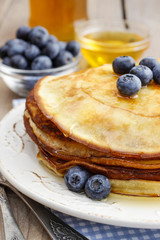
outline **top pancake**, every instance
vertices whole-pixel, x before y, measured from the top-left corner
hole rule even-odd
[[[135,97],[130,98],[121,96],[116,87],[116,82],[119,76],[113,73],[111,65],[104,65],[97,68],[92,68],[83,72],[76,73],[56,78],[51,76],[43,78],[35,85],[34,92],[35,99],[40,109],[47,118],[54,122],[61,131],[67,136],[78,142],[100,151],[109,152],[117,156],[124,156],[128,155],[147,158],[158,156],[160,156],[160,86],[152,83],[146,87],[143,87]]]

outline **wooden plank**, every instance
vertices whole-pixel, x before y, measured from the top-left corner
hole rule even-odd
[[[147,0],[132,0],[128,1],[126,0],[126,6],[128,19],[135,21],[135,22],[144,23],[148,26],[150,32],[151,38],[151,45],[147,52],[143,55],[146,56],[153,56],[157,58],[159,58],[160,56],[160,47],[159,43],[160,35],[160,24],[159,26],[160,18],[159,10],[160,8],[160,1],[158,0],[151,0],[153,1]]]
[[[12,99],[17,98],[18,98],[17,95],[12,92],[5,84],[0,77],[0,119],[2,119],[2,118],[12,107]]]
[[[5,11],[5,15],[1,24],[0,25],[0,45],[5,44],[3,43],[7,40],[15,37],[15,33],[18,27],[28,24],[29,12],[29,7],[28,0],[18,1],[12,0],[4,0],[5,1],[3,2],[9,1],[10,3],[10,5],[5,4],[8,8],[8,9],[2,4],[3,7],[0,9],[6,9],[2,11],[4,12]],[[0,16],[1,14],[1,10],[0,11]],[[3,1],[3,0],[0,0],[1,1]]]
[[[88,0],[88,14],[89,18],[93,19],[94,18],[103,18],[108,20],[108,22],[112,21],[114,19],[121,19],[122,17],[121,5],[121,1],[119,0]]]
[[[10,202],[11,208],[13,212],[13,214],[24,236],[26,240],[49,240],[50,238],[44,229],[36,218],[29,209],[23,202],[21,199],[20,199],[14,194],[9,190],[10,191],[7,191],[8,198]],[[2,221],[0,221],[0,239],[2,240],[6,240],[4,239],[3,226]],[[1,216],[0,214],[0,219],[2,219]]]

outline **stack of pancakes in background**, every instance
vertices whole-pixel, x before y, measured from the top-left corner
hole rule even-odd
[[[112,72],[112,65],[104,65],[97,68],[93,68],[72,74],[59,77],[48,76],[38,81],[34,88],[27,97],[24,118],[24,123],[28,134],[37,145],[39,149],[38,158],[49,168],[59,175],[64,175],[68,168],[77,165],[82,166],[92,173],[99,173],[105,175],[110,179],[112,187],[112,192],[117,193],[135,195],[160,196],[160,87],[153,83],[141,89],[137,96],[128,98],[120,95],[116,86],[116,82],[119,76]]]

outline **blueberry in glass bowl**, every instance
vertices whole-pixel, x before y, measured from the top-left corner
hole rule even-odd
[[[13,68],[6,65],[2,63],[0,65],[0,75],[3,80],[5,83],[13,92],[22,97],[26,97],[31,89],[32,89],[37,81],[43,77],[46,76],[50,75],[57,76],[63,75],[78,71],[79,70],[79,66],[78,66],[80,59],[80,55],[76,57],[72,63],[59,67],[43,70],[25,70]]]
[[[78,53],[74,56],[71,51],[67,50],[69,43],[63,43],[54,36],[49,34],[47,30],[40,26],[32,28],[22,26],[17,30],[15,39],[8,40],[0,49],[0,76],[5,83],[13,92],[22,97],[26,97],[37,81],[43,77],[51,75],[55,76],[59,76],[75,72],[79,70],[79,63],[81,58],[80,49],[78,45],[71,43],[74,45],[73,48],[77,46],[77,49],[73,50]],[[40,39],[40,42],[37,40]]]

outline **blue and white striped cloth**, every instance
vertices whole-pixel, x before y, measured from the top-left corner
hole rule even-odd
[[[92,240],[160,240],[160,229],[142,229],[136,228],[120,227],[102,224],[89,221],[70,216],[59,212],[55,211],[52,210],[56,215],[73,228],[89,239]]]

